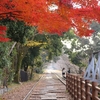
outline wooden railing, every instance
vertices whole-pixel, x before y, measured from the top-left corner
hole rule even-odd
[[[100,89],[97,83],[95,82],[90,82],[87,80],[85,80],[78,75],[66,74],[66,89],[74,99],[75,100],[100,100],[99,96],[100,98],[99,94],[100,96],[99,92],[100,94]]]

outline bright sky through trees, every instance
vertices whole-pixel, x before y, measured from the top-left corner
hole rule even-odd
[[[54,11],[58,9],[58,6],[54,4],[53,4],[48,7],[50,11]]]
[[[66,41],[61,41],[65,46],[66,44],[66,47],[70,49],[71,47],[71,41],[65,40]]]

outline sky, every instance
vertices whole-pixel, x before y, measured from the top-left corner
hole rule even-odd
[[[70,49],[71,47],[71,41],[65,40],[66,41],[61,41],[65,46],[66,44],[66,47]]]

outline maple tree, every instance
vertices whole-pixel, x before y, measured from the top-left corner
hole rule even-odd
[[[70,5],[66,6],[67,5],[60,4],[60,5],[58,10],[61,16],[65,18],[70,23],[70,27],[72,27],[77,35],[82,36],[90,36],[93,32],[93,30],[91,30],[90,25],[93,20],[100,22],[99,14],[100,14],[99,10],[100,8],[97,1],[95,0],[89,0],[91,1],[85,0],[86,1],[80,0],[70,0],[71,4],[70,2]],[[69,0],[65,0],[63,1],[67,1]],[[76,6],[77,3],[77,8]],[[95,12],[96,11],[98,12]]]
[[[74,29],[76,34],[80,36],[90,36],[93,32],[94,31],[90,29],[90,23],[94,20],[100,22],[100,17],[99,19],[100,11],[99,13],[100,8],[97,0],[89,0],[91,1],[85,0],[86,1],[82,0],[38,0],[40,1],[36,0],[1,0],[0,3],[0,18],[1,20],[7,18],[11,19],[12,20],[20,20],[26,22],[26,24],[34,26],[37,26],[37,28],[39,31],[39,33],[47,32],[50,33],[62,35],[60,34],[62,33],[69,30],[71,28],[73,28]],[[52,7],[53,3],[56,7],[57,5],[57,9],[55,10],[50,10],[49,7]],[[77,7],[76,8],[76,3],[79,6]],[[81,8],[78,8],[79,7]]]

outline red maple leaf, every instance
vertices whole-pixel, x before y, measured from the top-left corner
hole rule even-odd
[[[10,40],[9,38],[6,38],[6,32],[4,32],[8,29],[4,26],[0,26],[0,42],[6,42]]]

